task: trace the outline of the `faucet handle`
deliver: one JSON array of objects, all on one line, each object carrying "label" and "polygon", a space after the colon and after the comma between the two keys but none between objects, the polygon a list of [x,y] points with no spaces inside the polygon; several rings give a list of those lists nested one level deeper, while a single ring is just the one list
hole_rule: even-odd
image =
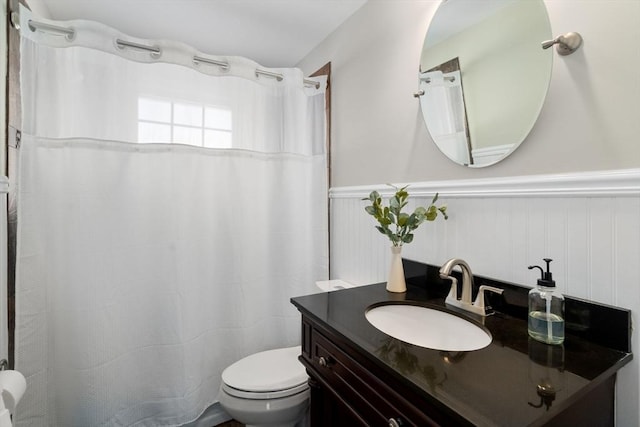
[{"label": "faucet handle", "polygon": [[473,304],[476,307],[484,313],[486,313],[486,310],[484,294],[485,291],[490,291],[499,294],[501,294],[505,291],[502,289],[486,285],[480,285],[478,293],[476,299]]}]

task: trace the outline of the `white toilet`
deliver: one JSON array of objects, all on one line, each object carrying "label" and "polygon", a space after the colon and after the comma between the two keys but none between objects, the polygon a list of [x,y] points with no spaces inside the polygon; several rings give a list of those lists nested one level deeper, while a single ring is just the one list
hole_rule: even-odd
[{"label": "white toilet", "polygon": [[300,346],[265,351],[250,355],[234,363],[225,369],[222,374],[222,382],[218,398],[220,404],[225,411],[237,421],[248,426],[288,427],[302,424],[305,419],[309,402],[308,377],[304,366],[297,360],[302,351]]}]

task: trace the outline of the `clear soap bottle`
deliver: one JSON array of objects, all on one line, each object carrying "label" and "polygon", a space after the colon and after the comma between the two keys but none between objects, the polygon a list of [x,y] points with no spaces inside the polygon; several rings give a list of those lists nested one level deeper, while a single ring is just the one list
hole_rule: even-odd
[{"label": "clear soap bottle", "polygon": [[552,259],[545,258],[546,266],[546,273],[541,266],[529,266],[528,269],[538,268],[541,272],[541,278],[537,282],[537,287],[530,291],[528,297],[528,333],[532,338],[544,343],[551,344],[563,344],[565,336],[564,301],[563,295],[556,290],[554,281],[549,266]]}]

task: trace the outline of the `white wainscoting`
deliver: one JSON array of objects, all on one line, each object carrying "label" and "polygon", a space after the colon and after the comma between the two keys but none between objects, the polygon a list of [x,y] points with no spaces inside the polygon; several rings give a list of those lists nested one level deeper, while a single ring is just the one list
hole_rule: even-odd
[{"label": "white wainscoting", "polygon": [[[543,265],[542,257],[552,258],[551,271],[559,289],[564,294],[631,309],[633,322],[637,322],[640,309],[640,169],[586,173],[418,183],[410,183],[411,200],[408,208],[428,204],[435,193],[440,192],[439,202],[448,206],[449,221],[438,219],[419,228],[412,243],[403,247],[403,257],[440,266],[450,258],[457,257],[466,260],[475,274],[534,287],[539,270],[528,270],[527,265]],[[374,229],[375,220],[364,211],[367,202],[361,200],[375,189],[385,196],[392,194],[392,188],[383,185],[331,188],[331,278],[342,279],[355,284],[385,282],[390,259],[389,240]],[[640,425],[638,356],[618,377],[618,425]],[[633,350],[638,351],[638,334],[634,332],[632,340]]]}]

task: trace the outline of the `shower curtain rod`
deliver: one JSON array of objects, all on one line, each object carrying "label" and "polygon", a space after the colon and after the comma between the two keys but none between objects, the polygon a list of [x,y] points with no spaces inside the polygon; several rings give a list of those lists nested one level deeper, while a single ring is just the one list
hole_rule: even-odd
[{"label": "shower curtain rod", "polygon": [[[218,66],[224,69],[228,69],[230,65],[226,62],[202,57],[196,55],[192,58],[194,63],[205,63]],[[283,75],[278,73],[272,72],[266,70],[256,69],[256,75],[262,75],[270,77],[276,78],[277,81],[283,81]],[[318,89],[321,83],[308,79],[303,79],[304,84],[311,86],[315,86],[316,89]]]},{"label": "shower curtain rod", "polygon": [[62,27],[45,23],[29,20],[28,22],[28,26],[31,31],[34,32],[38,29],[42,31],[49,32],[53,32],[58,33],[65,34],[68,40],[72,40],[75,36],[75,29],[71,28]]},{"label": "shower curtain rod", "polygon": [[[72,28],[63,27],[40,22],[32,20],[28,20],[28,26],[33,33],[38,29],[42,31],[65,34],[68,40],[73,40],[76,31]],[[116,38],[116,45],[121,49],[126,47],[139,50],[151,52],[152,57],[157,58],[161,56],[161,48],[156,46],[151,46],[123,40]],[[193,57],[193,63],[204,63],[216,65],[224,69],[229,69],[229,64],[225,62],[201,57],[197,55]],[[282,74],[256,68],[256,76],[262,75],[274,78],[278,81],[282,81],[284,77]],[[306,85],[313,86],[318,89],[321,83],[305,78],[302,82]]]},{"label": "shower curtain rod", "polygon": [[[453,82],[457,79],[453,76],[444,76],[443,79],[450,82]],[[425,81],[427,83],[431,83],[431,77],[427,77],[421,80]]]}]

